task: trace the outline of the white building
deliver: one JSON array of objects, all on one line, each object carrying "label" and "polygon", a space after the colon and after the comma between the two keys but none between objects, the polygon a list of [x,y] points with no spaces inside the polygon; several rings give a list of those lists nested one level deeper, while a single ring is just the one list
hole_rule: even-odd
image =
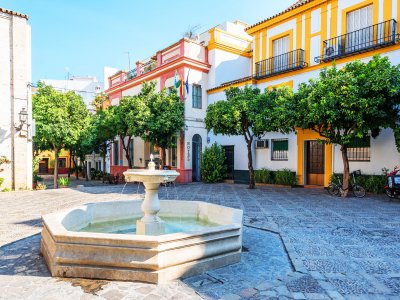
[{"label": "white building", "polygon": [[32,185],[32,111],[31,88],[31,29],[28,23],[28,16],[12,11],[0,8],[0,65],[1,67],[0,76],[0,157],[4,156],[11,161],[9,164],[3,164],[0,169],[4,169],[0,172],[0,177],[5,179],[0,188],[0,190],[6,188],[18,190],[23,189],[30,189]]},{"label": "white building", "polygon": [[89,111],[95,112],[95,108],[92,103],[96,95],[104,91],[104,85],[102,82],[98,82],[97,78],[93,76],[81,77],[83,76],[67,76],[70,77],[64,80],[46,79],[39,79],[44,83],[51,86],[56,90],[61,92],[65,92],[72,91],[81,96],[87,107]]}]

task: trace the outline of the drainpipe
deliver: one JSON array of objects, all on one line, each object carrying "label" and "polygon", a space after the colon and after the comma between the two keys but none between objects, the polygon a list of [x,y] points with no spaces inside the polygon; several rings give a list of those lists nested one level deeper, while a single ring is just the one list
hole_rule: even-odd
[{"label": "drainpipe", "polygon": [[12,190],[15,190],[15,177],[16,179],[15,172],[15,136],[16,132],[15,125],[15,109],[14,104],[15,106],[14,89],[14,71],[13,64],[14,60],[13,41],[13,27],[14,23],[13,22],[14,17],[12,14],[10,17],[9,31],[10,49],[10,91],[11,113],[11,160],[12,182],[12,187],[11,185]]}]

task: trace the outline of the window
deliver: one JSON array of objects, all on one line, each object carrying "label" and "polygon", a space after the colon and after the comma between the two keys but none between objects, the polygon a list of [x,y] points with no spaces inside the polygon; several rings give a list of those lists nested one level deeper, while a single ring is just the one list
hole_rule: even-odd
[{"label": "window", "polygon": [[202,89],[200,85],[196,85],[194,84],[192,88],[192,106],[193,108],[197,108],[201,109],[202,107]]},{"label": "window", "polygon": [[365,138],[354,138],[350,143],[347,150],[347,153],[349,161],[370,161],[370,138],[369,136]]},{"label": "window", "polygon": [[66,158],[58,158],[58,167],[60,168],[64,168],[68,167],[66,165]]},{"label": "window", "polygon": [[134,163],[134,139],[132,139],[129,146],[129,155],[131,159],[133,165]]},{"label": "window", "polygon": [[282,161],[284,160],[288,160],[288,139],[275,139],[277,140],[272,140],[272,152],[271,159],[274,160]]},{"label": "window", "polygon": [[118,166],[119,164],[119,144],[118,140],[115,140],[113,143],[113,164],[114,166]]},{"label": "window", "polygon": [[289,50],[290,52],[289,46],[289,42],[290,36],[288,35],[281,38],[277,39],[273,41],[273,69],[272,71],[273,73],[282,71],[288,68],[289,68]]},{"label": "window", "polygon": [[370,5],[351,12],[347,13],[347,20],[346,27],[347,31],[346,38],[346,43],[345,52],[352,52],[360,49],[365,48],[372,46],[373,39],[373,27],[371,27],[373,22],[372,13],[372,5]]},{"label": "window", "polygon": [[173,167],[177,167],[177,139],[178,138],[174,137],[174,145],[170,148],[169,149],[168,154],[168,158],[169,164]]}]

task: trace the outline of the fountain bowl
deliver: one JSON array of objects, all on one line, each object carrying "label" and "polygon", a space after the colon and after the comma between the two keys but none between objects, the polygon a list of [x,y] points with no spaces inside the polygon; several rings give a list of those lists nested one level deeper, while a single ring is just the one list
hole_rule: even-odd
[{"label": "fountain bowl", "polygon": [[133,182],[154,183],[158,183],[173,182],[180,174],[174,170],[159,170],[139,169],[129,169],[123,173],[125,178],[125,182]]},{"label": "fountain bowl", "polygon": [[198,201],[166,200],[160,201],[160,210],[158,214],[161,218],[175,217],[190,218],[212,222],[215,226],[205,227],[195,231],[186,231],[174,233],[157,235],[150,235],[89,232],[79,231],[88,225],[111,220],[123,220],[129,218],[139,218],[143,216],[141,205],[143,200],[126,200],[122,201],[103,202],[88,204],[43,216],[43,226],[41,244],[41,250],[52,276],[134,281],[160,283],[182,277],[186,277],[202,273],[208,270],[239,262],[241,253],[242,241],[242,210],[235,209],[209,203]]}]

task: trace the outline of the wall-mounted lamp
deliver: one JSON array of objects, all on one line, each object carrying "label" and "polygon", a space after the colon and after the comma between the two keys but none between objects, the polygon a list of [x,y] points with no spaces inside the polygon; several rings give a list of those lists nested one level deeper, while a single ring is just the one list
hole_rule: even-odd
[{"label": "wall-mounted lamp", "polygon": [[185,131],[189,130],[188,129],[188,125],[185,125]]},{"label": "wall-mounted lamp", "polygon": [[21,131],[24,124],[26,124],[28,119],[28,113],[25,108],[21,108],[23,109],[19,112],[19,122],[20,122],[19,126],[17,126],[15,127],[17,131]]},{"label": "wall-mounted lamp", "polygon": [[207,143],[210,143],[210,137],[207,137]]}]

